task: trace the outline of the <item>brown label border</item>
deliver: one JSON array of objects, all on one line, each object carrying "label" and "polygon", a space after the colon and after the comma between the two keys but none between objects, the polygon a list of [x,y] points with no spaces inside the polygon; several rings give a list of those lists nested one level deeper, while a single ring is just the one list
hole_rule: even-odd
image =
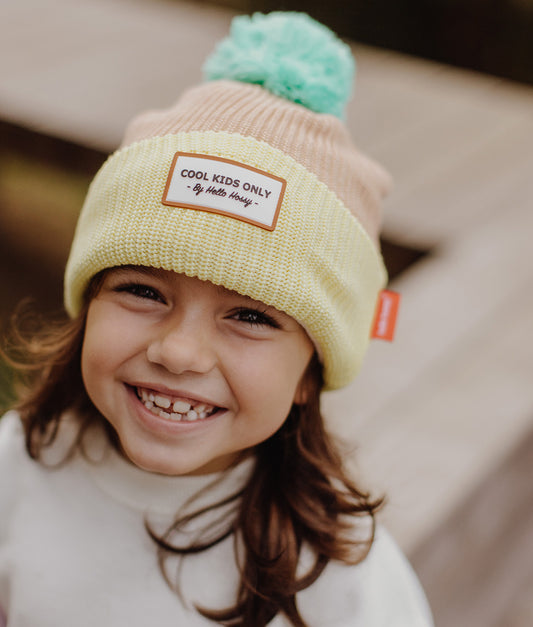
[{"label": "brown label border", "polygon": [[[269,231],[273,231],[276,227],[279,214],[283,200],[287,183],[286,179],[276,176],[258,168],[229,159],[201,153],[194,153],[177,151],[174,156],[169,170],[161,203],[166,206],[171,206],[181,208],[193,209],[225,216],[242,221]],[[222,210],[215,209],[211,207],[201,205],[171,201],[167,199],[169,189],[177,161],[180,156],[201,158],[231,164],[260,174],[281,183],[282,184],[277,205],[271,226],[265,224],[257,221]]]}]

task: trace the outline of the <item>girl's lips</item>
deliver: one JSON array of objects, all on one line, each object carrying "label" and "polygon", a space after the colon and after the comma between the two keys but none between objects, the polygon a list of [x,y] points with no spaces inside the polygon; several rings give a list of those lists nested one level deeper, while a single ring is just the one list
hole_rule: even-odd
[{"label": "girl's lips", "polygon": [[169,394],[153,387],[136,386],[128,385],[129,390],[152,416],[162,419],[171,423],[185,423],[189,424],[193,423],[204,422],[225,409],[191,397],[175,393]]}]

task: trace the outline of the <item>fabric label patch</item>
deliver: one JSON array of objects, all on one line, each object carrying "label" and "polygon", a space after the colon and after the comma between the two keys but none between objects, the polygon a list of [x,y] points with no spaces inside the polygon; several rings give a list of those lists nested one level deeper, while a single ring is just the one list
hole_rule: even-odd
[{"label": "fabric label patch", "polygon": [[392,341],[394,338],[396,323],[400,300],[400,294],[389,290],[382,290],[379,295],[374,321],[371,333],[371,338]]},{"label": "fabric label patch", "polygon": [[208,155],[177,152],[174,157],[167,180],[162,203],[167,205],[202,210],[224,215],[244,221],[271,231],[275,228],[286,185],[285,180],[255,168],[230,160]]}]

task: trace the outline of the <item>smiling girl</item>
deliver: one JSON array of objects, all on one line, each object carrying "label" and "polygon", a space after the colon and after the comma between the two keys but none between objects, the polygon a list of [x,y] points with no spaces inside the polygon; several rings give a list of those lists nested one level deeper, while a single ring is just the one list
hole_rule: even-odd
[{"label": "smiling girl", "polygon": [[313,352],[313,345],[302,327],[287,314],[213,284],[170,271],[126,266],[106,272],[98,294],[89,305],[81,362],[82,376],[88,395],[101,415],[105,416],[120,436],[121,447],[129,460],[145,470],[171,475],[202,474],[223,470],[234,464],[240,452],[248,450],[268,438],[280,428],[294,403],[301,397],[301,380]]},{"label": "smiling girl", "polygon": [[380,504],[349,479],[320,413],[320,391],[345,386],[356,375],[367,345],[378,294],[387,280],[378,240],[381,201],[390,183],[384,171],[356,150],[341,119],[354,71],[350,50],[327,29],[302,14],[276,13],[234,19],[231,38],[223,41],[206,65],[207,82],[186,92],[171,109],[141,114],[127,129],[122,147],[105,163],[92,184],[80,217],[65,274],[65,304],[71,320],[26,343],[26,370],[34,373],[33,384],[0,424],[0,606],[9,627],[225,625],[248,627],[430,627],[431,618],[417,579],[389,536],[373,519]]}]

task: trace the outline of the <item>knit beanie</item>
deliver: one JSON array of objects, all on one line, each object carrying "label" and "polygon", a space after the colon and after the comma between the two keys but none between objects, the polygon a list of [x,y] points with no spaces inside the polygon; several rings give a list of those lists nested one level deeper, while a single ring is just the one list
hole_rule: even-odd
[{"label": "knit beanie", "polygon": [[268,304],[290,315],[304,327],[315,345],[323,366],[326,389],[344,387],[357,373],[368,343],[378,295],[386,282],[386,272],[379,249],[381,202],[389,187],[389,175],[355,148],[341,117],[353,83],[354,62],[349,48],[324,26],[302,13],[279,12],[240,17],[233,19],[230,37],[221,42],[204,66],[207,81],[186,91],[169,110],[144,112],[129,123],[121,148],[108,158],[92,182],[78,222],[65,274],[65,306],[71,317],[79,313],[88,283],[100,270],[123,265],[138,265],[166,269],[205,280]]}]

